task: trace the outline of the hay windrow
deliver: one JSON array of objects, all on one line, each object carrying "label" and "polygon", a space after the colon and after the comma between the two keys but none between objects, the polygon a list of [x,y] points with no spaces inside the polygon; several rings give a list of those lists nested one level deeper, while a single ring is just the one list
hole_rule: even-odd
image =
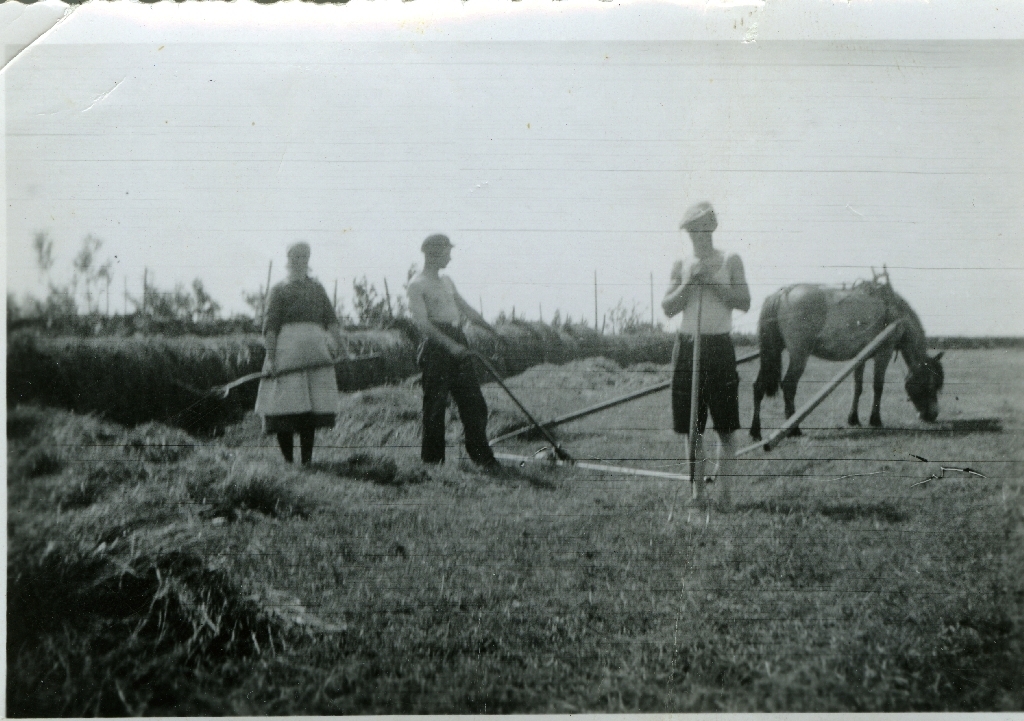
[{"label": "hay windrow", "polygon": [[[262,461],[240,463],[226,450],[199,449],[179,430],[156,425],[129,431],[95,419],[59,411],[21,408],[11,417],[35,419],[11,446],[12,463],[8,566],[8,613],[18,622],[8,625],[8,713],[13,716],[116,715],[231,712],[222,700],[194,693],[196,685],[215,688],[229,682],[241,664],[274,655],[301,634],[334,630],[309,613],[298,599],[235,572],[228,557],[214,551],[204,538],[214,517],[305,517],[317,504],[300,490],[301,474]],[[56,474],[32,477],[22,458],[53,447],[64,465]]]},{"label": "hay windrow", "polygon": [[256,657],[282,647],[294,630],[287,619],[259,604],[260,595],[183,543],[182,536],[165,546],[139,535],[132,548],[102,544],[89,553],[66,539],[35,540],[12,544],[8,580],[8,610],[19,622],[8,627],[8,713],[13,716],[108,715],[172,712],[184,689],[229,662]]},{"label": "hay windrow", "polygon": [[[207,390],[262,368],[264,351],[261,337],[254,335],[211,337],[46,337],[26,330],[10,334],[8,346],[8,403],[16,404],[36,403],[95,415],[127,426],[157,421],[197,434],[215,434],[242,419],[255,403],[256,383],[246,385],[234,390],[226,400],[205,394]],[[475,327],[466,328],[471,347],[490,358],[504,375],[514,375],[540,364],[561,364],[575,359],[606,356],[623,365],[646,361],[665,364],[670,356],[673,337],[665,333],[608,337],[579,325],[556,328],[540,323],[515,320],[497,326],[502,341]],[[419,372],[415,363],[418,335],[407,323],[394,330],[351,331],[343,336],[350,360],[338,364],[336,371],[339,390],[351,392],[399,382]]]}]

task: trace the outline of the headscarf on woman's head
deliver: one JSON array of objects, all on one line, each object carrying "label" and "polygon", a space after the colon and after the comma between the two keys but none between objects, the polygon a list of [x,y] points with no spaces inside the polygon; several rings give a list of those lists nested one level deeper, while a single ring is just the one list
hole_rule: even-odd
[{"label": "headscarf on woman's head", "polygon": [[301,241],[289,246],[287,250],[287,265],[289,269],[300,270],[308,270],[308,266],[311,250],[308,243]]}]

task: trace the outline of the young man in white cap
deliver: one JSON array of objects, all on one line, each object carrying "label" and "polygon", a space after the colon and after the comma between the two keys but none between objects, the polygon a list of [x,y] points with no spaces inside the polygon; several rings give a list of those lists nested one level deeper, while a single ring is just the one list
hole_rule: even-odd
[{"label": "young man in white cap", "polygon": [[466,450],[476,464],[492,469],[498,466],[486,437],[487,407],[479,386],[462,325],[467,320],[497,335],[493,327],[460,296],[450,278],[439,274],[450,262],[452,244],[446,235],[436,234],[425,239],[421,247],[424,257],[424,269],[409,282],[407,293],[410,310],[414,321],[426,338],[418,356],[422,371],[423,403],[423,432],[421,458],[424,462],[438,464],[445,460],[445,436],[446,414],[449,394],[455,399],[464,428]]},{"label": "young man in white cap", "polygon": [[732,474],[735,451],[734,432],[740,428],[738,401],[738,378],[735,353],[730,337],[732,310],[748,311],[751,301],[742,261],[738,255],[717,250],[713,247],[712,234],[717,227],[717,219],[710,203],[704,202],[690,206],[679,228],[688,232],[694,253],[675,263],[671,272],[669,289],[661,304],[668,318],[683,312],[683,318],[674,353],[672,388],[673,423],[675,432],[689,435],[694,334],[697,320],[698,287],[702,288],[700,320],[701,352],[698,391],[698,436],[703,434],[709,412],[720,440],[718,468],[715,474],[725,496],[725,485]]}]

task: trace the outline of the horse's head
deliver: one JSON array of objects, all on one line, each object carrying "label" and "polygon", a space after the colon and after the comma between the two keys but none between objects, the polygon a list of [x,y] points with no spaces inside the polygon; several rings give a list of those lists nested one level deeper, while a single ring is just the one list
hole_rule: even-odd
[{"label": "horse's head", "polygon": [[944,373],[940,360],[944,353],[940,352],[934,357],[925,356],[924,361],[912,367],[905,383],[906,392],[917,410],[921,419],[927,422],[935,422],[939,412],[938,393],[942,388],[944,380]]}]

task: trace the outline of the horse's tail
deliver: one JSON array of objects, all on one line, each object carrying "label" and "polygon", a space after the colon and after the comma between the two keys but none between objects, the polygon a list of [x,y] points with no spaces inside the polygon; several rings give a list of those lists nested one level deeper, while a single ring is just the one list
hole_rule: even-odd
[{"label": "horse's tail", "polygon": [[761,310],[758,325],[758,334],[760,349],[759,372],[754,384],[769,397],[774,397],[778,390],[782,374],[782,352],[784,348],[784,341],[778,324],[778,311],[784,293],[780,291],[771,295],[765,300]]}]

